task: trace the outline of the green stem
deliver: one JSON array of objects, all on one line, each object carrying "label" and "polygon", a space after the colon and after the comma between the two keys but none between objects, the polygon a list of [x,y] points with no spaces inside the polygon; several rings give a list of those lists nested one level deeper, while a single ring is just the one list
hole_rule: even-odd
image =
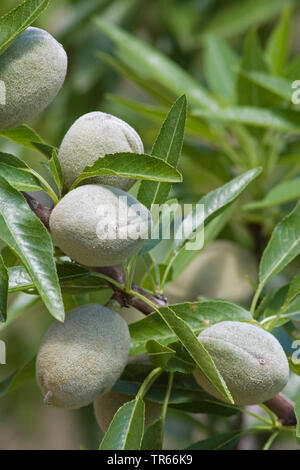
[{"label": "green stem", "polygon": [[272,444],[279,434],[279,431],[274,431],[276,432],[273,432],[266,442],[262,450],[269,450]]},{"label": "green stem", "polygon": [[139,398],[143,399],[144,396],[147,392],[151,386],[159,376],[160,375],[162,374],[163,370],[162,368],[155,368],[157,369],[153,369],[146,378],[140,388],[137,395],[137,398]]},{"label": "green stem", "polygon": [[276,420],[274,415],[269,408],[265,405],[261,403],[259,406],[265,411],[270,418],[274,428],[275,426],[276,428]]},{"label": "green stem", "polygon": [[168,405],[170,396],[172,388],[174,376],[174,373],[170,373],[169,376],[168,384],[166,393],[163,405],[161,418],[162,420],[162,424],[163,426],[165,421]]},{"label": "green stem", "polygon": [[270,429],[273,425],[272,421],[268,421],[268,420],[252,412],[245,408],[239,408],[241,412],[242,412],[249,415],[269,426],[268,428],[270,431]]},{"label": "green stem", "polygon": [[108,276],[104,275],[106,274],[98,273],[96,270],[94,274],[95,275],[100,278],[103,279],[109,283],[115,285],[119,290],[124,291],[124,286],[119,283],[112,278]]},{"label": "green stem", "polygon": [[47,194],[52,198],[55,205],[59,202],[59,200],[56,194],[52,188],[49,184],[39,173],[32,169],[30,171],[31,175],[32,174],[40,181],[45,188]]},{"label": "green stem", "polygon": [[257,303],[259,299],[261,293],[264,286],[263,284],[259,284],[255,294],[253,298],[252,304],[251,305],[250,312],[252,315],[254,319],[256,319],[255,315],[255,311]]}]

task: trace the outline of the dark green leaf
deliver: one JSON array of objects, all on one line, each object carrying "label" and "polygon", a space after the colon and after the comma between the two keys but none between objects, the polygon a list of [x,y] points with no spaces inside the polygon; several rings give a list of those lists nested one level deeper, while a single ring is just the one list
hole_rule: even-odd
[{"label": "dark green leaf", "polygon": [[64,309],[53,254],[53,247],[50,236],[45,227],[30,209],[22,195],[19,193],[0,176],[0,237],[11,249],[21,261],[29,273],[42,299],[49,311],[56,319],[64,320]]},{"label": "dark green leaf", "polygon": [[[175,103],[171,109],[164,123],[154,144],[151,154],[162,159],[174,167],[177,167],[181,153],[184,135],[184,131],[186,118],[186,100],[185,96],[181,96]],[[150,209],[153,204],[161,204],[165,202],[171,189],[171,184],[155,183],[153,182],[143,181],[139,189],[138,198],[140,202]]]},{"label": "dark green leaf", "polygon": [[[205,301],[172,305],[172,310],[181,318],[189,324],[195,334],[198,334],[201,330],[218,322],[227,320],[236,321],[251,321],[252,318],[249,312],[243,308],[232,303],[221,300],[205,300]],[[146,343],[151,339],[155,339],[162,344],[167,345],[177,341],[177,337],[167,326],[156,311],[143,319],[130,325],[129,327],[131,335],[131,355],[136,355],[146,353]]]},{"label": "dark green leaf", "polygon": [[168,347],[161,344],[157,341],[152,339],[147,342],[146,347],[149,358],[153,364],[157,367],[159,367],[164,368],[166,364],[167,364],[169,360],[175,353],[175,351]]},{"label": "dark green leaf", "polygon": [[78,185],[82,180],[96,176],[103,175],[114,175],[126,178],[133,178],[139,180],[147,180],[178,183],[182,181],[182,177],[178,170],[161,159],[150,155],[125,152],[121,153],[109,154],[103,157],[101,157],[91,166],[87,166],[81,175],[76,179],[71,188],[72,189]]},{"label": "dark green leaf", "polygon": [[264,285],[272,278],[286,267],[300,252],[300,204],[299,202],[292,212],[287,216],[275,227],[270,240],[263,254],[260,265],[259,272],[260,285]]},{"label": "dark green leaf", "polygon": [[170,307],[163,307],[159,309],[159,313],[168,326],[177,337],[192,357],[196,364],[214,386],[230,403],[234,403],[230,392],[223,378],[214,363],[213,359],[202,344],[198,340],[189,324],[176,315],[175,311]]},{"label": "dark green leaf", "polygon": [[104,436],[99,448],[99,450],[140,450],[144,431],[145,406],[143,401],[138,397],[136,399],[126,403],[116,413],[110,425],[108,430]]},{"label": "dark green leaf", "polygon": [[159,419],[150,425],[145,431],[141,448],[141,450],[161,450],[162,448],[163,423],[161,419]]},{"label": "dark green leaf", "polygon": [[233,431],[226,433],[222,434],[200,441],[189,446],[186,450],[228,450],[233,448],[238,441],[245,433],[245,431]]},{"label": "dark green leaf", "polygon": [[13,373],[6,379],[0,383],[0,398],[4,397],[7,394],[16,390],[25,383],[29,380],[33,379],[35,376],[35,363],[36,359],[34,358],[21,368]]}]

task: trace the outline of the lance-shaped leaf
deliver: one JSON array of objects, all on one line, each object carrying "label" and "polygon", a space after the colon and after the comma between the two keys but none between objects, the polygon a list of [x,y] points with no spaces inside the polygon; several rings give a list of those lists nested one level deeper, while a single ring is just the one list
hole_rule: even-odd
[{"label": "lance-shaped leaf", "polygon": [[46,151],[41,148],[37,148],[36,145],[42,145],[46,147],[44,148],[51,147],[46,145],[42,138],[36,133],[36,131],[31,128],[27,125],[21,125],[12,129],[0,130],[0,136],[5,138],[9,140],[26,148],[33,150],[37,150],[41,151],[44,155]]},{"label": "lance-shaped leaf", "polygon": [[278,23],[272,32],[268,40],[266,48],[266,58],[270,67],[272,73],[276,75],[283,75],[285,70],[286,60],[288,55],[289,43],[291,27],[291,10],[290,5],[285,8],[281,17]]},{"label": "lance-shaped leaf", "polygon": [[92,166],[87,166],[81,174],[72,185],[71,189],[73,189],[82,181],[88,178],[104,175],[112,175],[124,178],[131,178],[139,180],[146,180],[176,183],[182,181],[182,176],[178,170],[163,160],[154,156],[145,154],[139,154],[128,152],[121,152],[123,153],[108,154],[104,157],[100,157]]},{"label": "lance-shaped leaf", "polygon": [[206,79],[212,91],[226,103],[234,103],[236,100],[236,93],[235,89],[239,59],[233,50],[219,37],[213,35],[209,35],[205,38],[204,59],[204,71]]},{"label": "lance-shaped leaf", "polygon": [[49,234],[44,226],[31,210],[27,204],[23,196],[10,186],[4,178],[0,177],[0,237],[12,250],[24,265],[30,275],[41,298],[51,314],[57,319],[63,321],[64,317],[64,308],[55,265],[52,242]]},{"label": "lance-shaped leaf", "polygon": [[0,175],[9,182],[9,184],[19,191],[39,191],[44,189],[37,177],[31,173],[31,170],[25,162],[18,158],[12,155],[0,152]]},{"label": "lance-shaped leaf", "polygon": [[[257,168],[249,171],[235,178],[221,187],[212,191],[198,201],[195,209],[187,215],[177,227],[175,234],[175,246],[177,250],[184,245],[199,228],[202,228],[202,224],[209,222],[214,217],[215,217],[238,197],[255,178],[261,173],[261,169]],[[197,210],[202,206],[203,208],[203,213],[198,215]]]},{"label": "lance-shaped leaf", "polygon": [[142,77],[147,78],[149,83],[154,82],[158,83],[164,88],[169,90],[177,96],[184,93],[186,94],[190,104],[202,107],[207,107],[212,109],[217,107],[216,103],[205,89],[195,79],[176,64],[157,50],[134,36],[122,30],[116,26],[97,17],[95,21],[100,30],[110,38],[117,46],[117,54],[121,61],[134,70],[138,70]]},{"label": "lance-shaped leaf", "polygon": [[126,403],[117,411],[100,445],[99,450],[140,450],[144,431],[145,407],[143,400],[138,396],[136,399]]},{"label": "lance-shaped leaf", "polygon": [[263,254],[260,265],[259,272],[260,287],[264,285],[272,278],[286,267],[300,252],[300,203],[298,203],[292,212],[287,216],[275,227],[270,240]]},{"label": "lance-shaped leaf", "polygon": [[149,358],[153,364],[157,367],[165,367],[165,366],[169,360],[176,352],[172,349],[159,343],[158,341],[154,340],[149,340],[146,345],[146,347]]},{"label": "lance-shaped leaf", "polygon": [[285,78],[271,75],[267,73],[255,71],[248,71],[240,70],[239,73],[251,82],[268,91],[289,102],[290,102],[291,98],[291,81]]},{"label": "lance-shaped leaf", "polygon": [[232,431],[227,433],[222,434],[194,443],[185,450],[228,450],[233,448],[233,447],[238,441],[247,431]]},{"label": "lance-shaped leaf", "polygon": [[7,307],[8,285],[8,273],[2,257],[0,254],[0,321],[5,321],[6,319]]},{"label": "lance-shaped leaf", "polygon": [[[183,142],[186,117],[186,98],[184,95],[175,102],[163,124],[152,150],[152,155],[160,158],[167,162],[171,165],[175,167],[177,166],[181,153]],[[171,184],[167,183],[156,183],[147,181],[143,181],[140,187],[138,195],[138,200],[143,204],[150,209],[153,204],[161,204],[165,202],[171,189]]]},{"label": "lance-shaped leaf", "polygon": [[5,15],[0,18],[0,54],[4,52],[7,47],[19,36],[26,28],[32,24],[49,4],[49,0],[25,0],[18,6],[10,11]]},{"label": "lance-shaped leaf", "polygon": [[[251,321],[252,317],[248,311],[239,306],[223,300],[205,300],[205,301],[172,305],[172,310],[190,326],[195,334],[197,334],[206,327],[222,321]],[[129,326],[131,337],[131,346],[130,355],[136,355],[146,353],[146,344],[150,339],[154,339],[163,345],[167,345],[177,341],[176,335],[165,323],[156,312],[149,315],[145,318],[134,323]]]},{"label": "lance-shaped leaf", "polygon": [[230,107],[218,110],[210,111],[212,110],[196,110],[192,113],[197,116],[211,120],[216,119],[226,123],[236,123],[283,131],[296,133],[300,133],[300,115],[299,111],[279,109],[268,109],[251,106],[253,107],[243,106],[236,107]]},{"label": "lance-shaped leaf", "polygon": [[35,377],[35,358],[34,358],[28,362],[22,367],[18,370],[14,372],[7,378],[2,382],[0,384],[0,399],[6,395],[11,392],[16,390],[25,383]]},{"label": "lance-shaped leaf", "polygon": [[261,209],[278,205],[286,203],[299,198],[300,196],[300,179],[299,177],[292,180],[281,182],[276,186],[271,189],[261,201],[254,201],[247,204],[243,207],[246,210],[254,210]]},{"label": "lance-shaped leaf", "polygon": [[202,344],[198,340],[189,324],[180,318],[171,307],[163,307],[158,310],[160,315],[162,318],[187,350],[195,362],[196,364],[208,379],[215,387],[230,403],[234,403],[230,392],[223,378],[217,368],[211,356]]}]

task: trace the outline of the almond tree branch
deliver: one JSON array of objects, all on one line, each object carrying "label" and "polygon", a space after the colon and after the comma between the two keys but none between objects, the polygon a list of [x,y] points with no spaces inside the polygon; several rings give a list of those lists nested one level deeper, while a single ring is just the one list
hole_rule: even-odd
[{"label": "almond tree branch", "polygon": [[[132,306],[146,315],[147,315],[153,312],[152,308],[142,300],[125,292],[125,274],[120,268],[111,266],[113,267],[100,267],[90,268],[94,271],[104,274],[113,279],[123,286],[124,286],[124,290],[121,290],[112,284],[110,285],[114,291],[114,297],[122,306],[127,307]],[[294,409],[294,403],[280,393],[264,403],[272,412],[274,412],[283,426],[292,426],[296,425],[297,421]],[[51,209],[45,206],[27,193],[23,192],[23,194],[28,203],[28,205],[46,227],[49,231],[49,222],[51,211]],[[151,302],[160,307],[163,306],[167,306],[167,299],[164,297],[158,294],[154,296],[146,292],[135,284],[132,285],[132,290],[137,292],[148,298]]]}]

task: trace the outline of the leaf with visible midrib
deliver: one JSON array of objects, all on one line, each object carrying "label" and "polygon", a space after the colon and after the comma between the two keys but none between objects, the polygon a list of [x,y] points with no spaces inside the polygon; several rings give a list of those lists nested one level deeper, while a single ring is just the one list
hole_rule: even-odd
[{"label": "leaf with visible midrib", "polygon": [[139,180],[148,180],[168,182],[182,182],[182,176],[177,169],[161,159],[151,155],[128,152],[120,152],[122,153],[108,154],[100,158],[91,166],[87,166],[81,174],[72,185],[70,190],[74,189],[82,180],[97,176],[108,175],[112,175],[124,178],[131,178]]},{"label": "leaf with visible midrib", "polygon": [[291,213],[287,216],[275,227],[270,240],[263,254],[260,265],[259,276],[260,284],[264,285],[273,277],[285,268],[300,252],[300,201]]},{"label": "leaf with visible midrib", "polygon": [[64,308],[56,270],[53,252],[53,247],[50,236],[46,229],[40,221],[31,210],[22,195],[7,183],[5,179],[0,176],[0,237],[11,249],[21,261],[24,265],[32,278],[41,298],[51,314],[58,320],[63,321],[64,317]]},{"label": "leaf with visible midrib", "polygon": [[[207,322],[209,319],[209,325],[227,320],[236,321],[251,321],[252,317],[250,313],[242,307],[223,300],[207,300],[199,302],[188,302],[181,304],[172,305],[172,310],[181,318],[190,325],[194,333],[197,334],[207,326]],[[133,323],[129,326],[131,338],[131,355],[136,355],[146,353],[146,345],[149,340],[154,339],[164,345],[177,341],[177,337],[161,318],[156,311],[143,319]]]},{"label": "leaf with visible midrib", "polygon": [[[161,128],[158,136],[154,144],[151,154],[162,159],[175,167],[177,166],[180,156],[183,142],[186,117],[186,98],[183,94],[175,103],[168,114]],[[158,183],[143,181],[140,187],[137,199],[149,209],[151,208],[152,204],[161,204],[165,202],[171,189],[171,184],[165,183]]]},{"label": "leaf with visible midrib", "polygon": [[197,365],[207,378],[214,386],[230,403],[234,403],[230,392],[222,376],[216,366],[211,356],[199,340],[198,340],[189,324],[180,318],[171,307],[162,307],[158,310],[160,315],[187,350]]},{"label": "leaf with visible midrib", "polygon": [[48,5],[50,0],[26,0],[19,5],[0,18],[0,54],[4,52],[7,47],[16,39],[18,35],[22,33],[26,28],[32,24]]},{"label": "leaf with visible midrib", "polygon": [[99,450],[140,450],[144,431],[145,406],[144,403],[140,397],[137,397],[136,399],[126,403],[117,411],[100,445]]}]

